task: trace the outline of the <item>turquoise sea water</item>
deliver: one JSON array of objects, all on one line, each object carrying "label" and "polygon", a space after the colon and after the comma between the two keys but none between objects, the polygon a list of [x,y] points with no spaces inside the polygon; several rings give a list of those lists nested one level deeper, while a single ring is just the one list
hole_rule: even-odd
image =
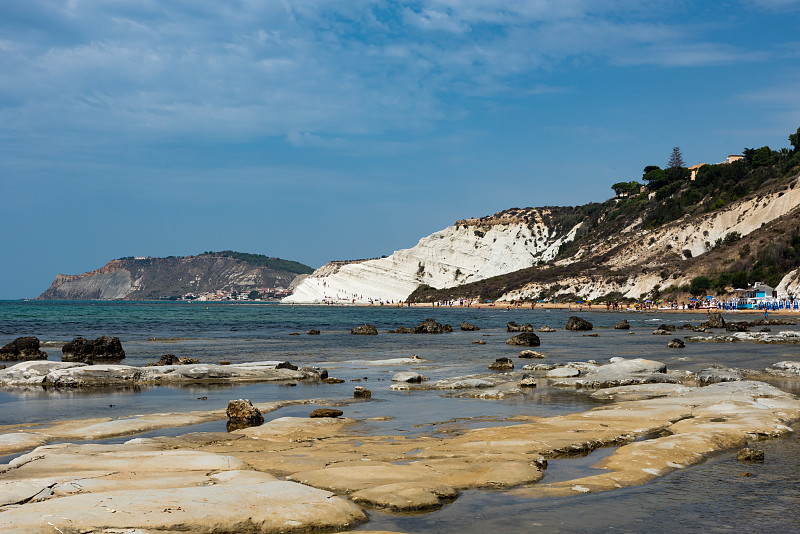
[{"label": "turquoise sea water", "polygon": [[[66,342],[79,335],[89,338],[105,335],[120,337],[127,356],[122,363],[141,366],[167,353],[196,358],[202,362],[287,360],[299,365],[320,365],[347,382],[339,385],[300,383],[295,387],[275,384],[195,385],[184,387],[143,387],[124,390],[56,390],[37,387],[0,389],[0,425],[103,416],[117,417],[152,412],[224,409],[229,399],[248,398],[255,402],[289,399],[350,399],[354,384],[371,388],[374,401],[342,407],[346,416],[358,419],[390,415],[389,421],[373,423],[372,432],[436,432],[448,420],[475,427],[499,424],[509,415],[548,415],[586,410],[600,403],[584,394],[545,387],[503,401],[459,398],[433,391],[397,392],[388,390],[392,374],[409,366],[378,366],[374,361],[416,355],[428,360],[412,367],[432,379],[486,372],[486,366],[500,356],[512,357],[518,367],[528,362],[514,358],[520,349],[505,344],[507,321],[556,327],[557,333],[539,333],[548,363],[594,360],[602,362],[613,356],[649,358],[665,362],[671,369],[699,370],[714,364],[759,369],[777,361],[799,358],[797,346],[750,344],[689,344],[682,350],[666,349],[667,340],[691,334],[681,329],[672,336],[653,336],[652,332],[659,324],[697,324],[705,320],[705,314],[563,311],[493,308],[425,308],[294,306],[274,304],[226,304],[171,302],[94,302],[0,301],[0,345],[22,335],[34,335],[44,342]],[[766,532],[790,519],[797,525],[800,446],[795,438],[771,442],[767,464],[744,468],[725,454],[691,470],[674,474],[641,488],[563,499],[531,501],[511,497],[502,492],[470,491],[439,512],[414,516],[398,516],[371,511],[372,520],[363,529],[384,528],[410,532],[517,532],[540,531],[590,532],[604,530],[671,532],[676,525],[702,524],[705,530],[725,532],[745,527]],[[430,316],[455,328],[451,335],[408,335],[384,333],[399,326],[415,326]],[[595,462],[595,453],[588,458],[554,462],[545,477],[577,476]],[[579,315],[594,323],[597,338],[563,330],[569,315]],[[350,336],[350,328],[366,323],[375,324],[381,334],[377,336]],[[159,431],[154,435],[198,430],[224,431],[224,421],[194,428]],[[310,406],[280,409],[266,418],[308,414]],[[463,320],[480,326],[480,332],[462,332],[457,328]],[[612,329],[623,317],[630,322],[633,334]],[[50,360],[60,360],[60,348],[44,347]],[[606,522],[588,518],[605,510],[612,514]],[[729,315],[728,320],[752,319],[759,316]],[[730,481],[710,483],[720,473]],[[752,471],[754,477],[739,477],[740,471]],[[305,335],[311,329],[320,329],[320,336]],[[798,327],[772,327],[774,331]],[[471,343],[479,338],[485,345]]]}]

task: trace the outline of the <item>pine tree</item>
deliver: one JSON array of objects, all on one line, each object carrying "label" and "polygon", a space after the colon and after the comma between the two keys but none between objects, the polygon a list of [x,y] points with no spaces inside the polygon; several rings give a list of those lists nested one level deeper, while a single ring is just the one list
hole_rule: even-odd
[{"label": "pine tree", "polygon": [[681,178],[683,174],[683,169],[685,164],[679,147],[675,146],[673,149],[667,165],[667,172],[670,182]]}]

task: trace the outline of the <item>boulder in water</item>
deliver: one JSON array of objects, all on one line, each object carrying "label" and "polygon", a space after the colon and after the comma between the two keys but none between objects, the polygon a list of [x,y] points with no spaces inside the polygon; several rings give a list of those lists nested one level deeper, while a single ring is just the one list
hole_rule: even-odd
[{"label": "boulder in water", "polygon": [[120,360],[125,358],[125,352],[118,337],[101,336],[93,340],[88,340],[81,337],[77,337],[62,347],[62,361],[73,362],[91,363],[95,361],[116,360]]},{"label": "boulder in water", "polygon": [[567,330],[576,331],[588,331],[593,329],[593,324],[586,320],[576,316],[571,316],[568,320],[565,327]]},{"label": "boulder in water", "polygon": [[40,351],[40,342],[37,337],[29,336],[17,338],[0,348],[0,360],[12,361],[15,360],[37,360],[46,359],[47,353]]}]

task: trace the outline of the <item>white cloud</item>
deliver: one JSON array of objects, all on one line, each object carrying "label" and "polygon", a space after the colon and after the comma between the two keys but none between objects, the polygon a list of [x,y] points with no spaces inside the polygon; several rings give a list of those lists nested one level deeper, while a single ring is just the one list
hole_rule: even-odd
[{"label": "white cloud", "polygon": [[210,0],[111,0],[85,1],[30,0],[0,5],[0,49],[0,127],[31,134],[44,132],[215,137],[233,139],[272,136],[311,146],[391,131],[412,131],[438,121],[465,116],[458,99],[463,96],[496,97],[513,93],[528,96],[569,89],[545,81],[549,72],[594,63],[688,67],[764,60],[763,52],[742,51],[732,44],[701,40],[689,25],[669,22],[663,15],[676,5],[668,3],[626,0],[611,4],[597,0],[421,0],[406,7],[370,0],[317,2],[309,0],[275,3],[246,0],[234,5]]}]

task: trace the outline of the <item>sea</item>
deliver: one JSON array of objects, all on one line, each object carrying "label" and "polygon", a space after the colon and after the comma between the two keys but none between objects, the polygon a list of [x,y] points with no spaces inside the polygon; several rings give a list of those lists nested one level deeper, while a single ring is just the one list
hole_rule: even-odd
[{"label": "sea", "polygon": [[[157,361],[164,354],[194,358],[204,363],[274,361],[325,367],[331,376],[346,380],[341,384],[314,383],[168,386],[103,389],[0,388],[0,426],[97,417],[120,417],[148,413],[224,409],[230,399],[248,398],[255,403],[291,399],[320,399],[317,404],[287,407],[265,415],[266,420],[286,416],[305,416],[314,408],[351,398],[354,385],[370,388],[373,401],[340,405],[346,416],[355,419],[382,418],[370,424],[370,433],[435,435],[448,429],[505,425],[509,416],[547,416],[584,411],[604,404],[583,392],[543,386],[507,399],[473,399],[442,391],[390,391],[392,374],[413,368],[431,380],[487,372],[488,364],[501,357],[511,357],[518,368],[529,362],[560,363],[593,360],[602,363],[613,357],[661,360],[670,369],[697,371],[716,365],[759,370],[778,361],[800,359],[798,346],[743,343],[690,343],[682,350],[666,348],[667,340],[691,334],[680,329],[671,337],[651,334],[660,324],[696,325],[706,320],[705,314],[669,311],[611,312],[604,308],[562,310],[515,308],[501,306],[413,308],[285,305],[277,303],[148,302],[108,301],[0,301],[0,346],[20,336],[37,336],[50,360],[60,361],[60,344],[77,337],[94,338],[102,335],[119,337],[127,356],[121,363],[138,366]],[[420,514],[394,514],[369,510],[370,521],[354,530],[383,530],[414,533],[543,532],[676,532],[696,529],[711,532],[800,532],[800,438],[794,436],[757,443],[766,452],[766,463],[744,465],[735,460],[735,450],[714,455],[698,466],[676,471],[640,487],[562,498],[528,499],[497,490],[468,490],[441,510]],[[519,347],[507,345],[507,322],[555,327],[554,333],[538,333],[546,360],[518,360]],[[568,480],[596,472],[591,466],[614,451],[606,447],[580,457],[549,461],[544,481]],[[390,334],[386,331],[402,326],[414,327],[429,318],[454,327],[453,333],[437,335]],[[197,431],[225,432],[225,421],[148,432],[139,436],[177,435]],[[563,329],[571,314],[593,322],[596,338]],[[378,336],[351,336],[350,329],[366,323],[377,326]],[[381,365],[383,359],[422,357],[418,365]],[[771,383],[794,394],[800,393],[796,382],[777,380]],[[725,313],[726,320],[754,320],[759,314]],[[627,318],[632,330],[619,332],[612,327]],[[462,321],[479,326],[479,331],[460,331]],[[796,330],[798,326],[773,326],[771,330]],[[131,437],[104,440],[109,443],[123,442]],[[308,335],[313,328],[321,331],[320,335]],[[12,459],[0,456],[0,465]]]}]

